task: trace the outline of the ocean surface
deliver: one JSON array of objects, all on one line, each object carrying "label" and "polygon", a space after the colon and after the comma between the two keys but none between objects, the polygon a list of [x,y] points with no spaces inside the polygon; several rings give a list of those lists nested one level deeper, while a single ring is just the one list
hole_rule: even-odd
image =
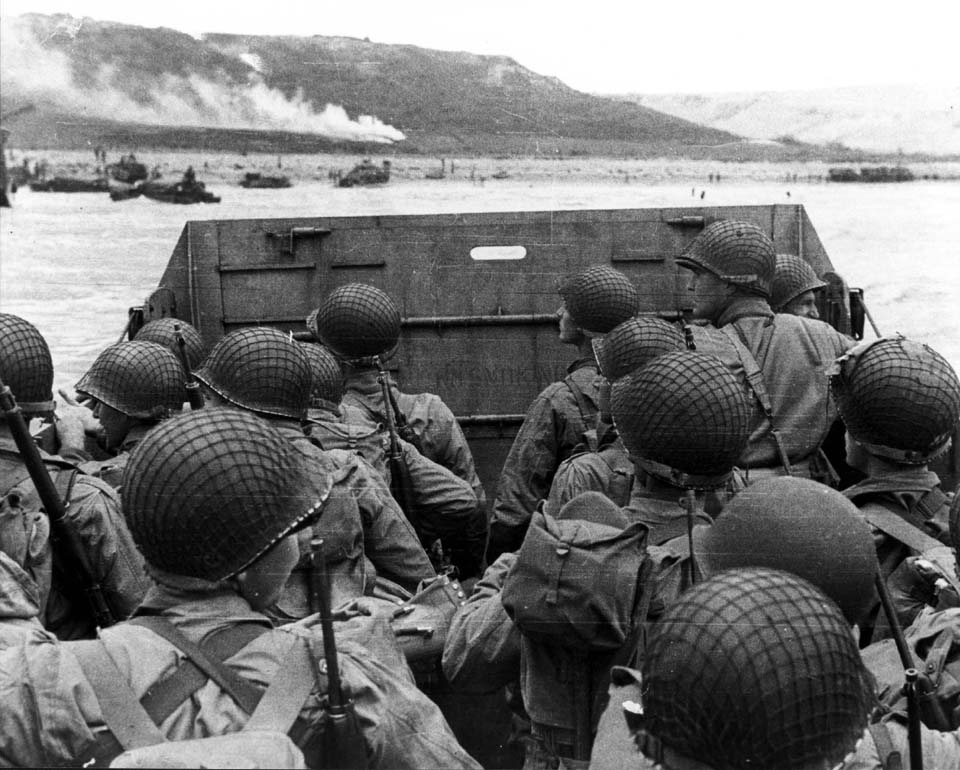
[{"label": "ocean surface", "polygon": [[106,194],[17,193],[13,209],[0,209],[0,311],[23,315],[41,329],[53,352],[57,386],[70,389],[105,346],[118,340],[125,325],[127,308],[141,303],[156,286],[186,220],[373,214],[437,213],[788,203],[803,204],[836,269],[855,287],[863,288],[868,307],[882,334],[898,332],[933,346],[960,371],[960,180],[868,185],[797,181],[733,179],[716,184],[675,177],[650,181],[634,176],[579,180],[559,171],[555,176],[484,181],[401,179],[379,188],[337,189],[325,180],[309,180],[281,190],[246,190],[232,182],[208,183],[209,190],[222,196],[222,203],[180,206],[139,199],[113,203]]}]

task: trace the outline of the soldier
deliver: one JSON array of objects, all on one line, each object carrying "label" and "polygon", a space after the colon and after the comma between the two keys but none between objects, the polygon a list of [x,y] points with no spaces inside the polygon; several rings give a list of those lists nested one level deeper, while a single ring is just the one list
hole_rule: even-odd
[{"label": "soldier", "polygon": [[843,492],[859,507],[875,530],[882,576],[887,579],[906,557],[920,553],[940,543],[948,543],[948,510],[951,497],[940,489],[940,480],[927,464],[948,450],[960,413],[960,381],[948,361],[926,345],[899,337],[880,339],[858,346],[838,360],[830,378],[831,390],[847,430],[847,463],[866,474],[866,478]]},{"label": "soldier", "polygon": [[748,481],[771,475],[801,475],[812,477],[820,474],[820,448],[836,416],[828,395],[825,368],[854,343],[823,322],[791,315],[774,314],[768,302],[774,275],[776,259],[772,242],[757,225],[734,220],[722,220],[707,226],[676,263],[693,271],[694,314],[719,328],[733,346],[735,354],[732,358],[727,349],[708,346],[708,337],[697,341],[697,350],[719,356],[750,387],[755,401],[750,442],[736,464],[747,471]]},{"label": "soldier", "polygon": [[183,350],[187,363],[191,370],[200,365],[206,354],[205,345],[197,329],[190,324],[175,318],[166,317],[152,320],[143,325],[132,338],[138,341],[152,342],[162,345],[170,350],[180,359],[180,346],[177,336],[178,330],[184,341]]},{"label": "soldier", "polygon": [[[808,770],[815,768],[886,768],[889,754],[876,746],[886,743],[907,757],[907,726],[890,722],[881,739],[867,723],[875,704],[872,683],[845,619],[834,603],[807,581],[784,572],[759,568],[724,572],[690,589],[651,631],[641,672],[618,669],[608,708],[601,719],[591,765],[596,770],[663,767],[678,770],[751,767]],[[960,746],[955,735],[923,730],[922,742],[925,767],[956,767],[960,757]]]},{"label": "soldier", "polygon": [[429,459],[441,465],[469,483],[477,497],[479,507],[484,510],[486,502],[485,492],[476,472],[473,457],[464,435],[451,410],[438,395],[429,393],[409,394],[400,391],[396,383],[388,381],[391,405],[384,404],[377,360],[383,365],[394,354],[399,343],[401,320],[399,309],[386,293],[370,285],[356,283],[345,285],[331,292],[307,319],[307,328],[343,361],[346,379],[346,390],[342,404],[357,408],[367,415],[367,422],[386,426],[388,406],[396,424],[401,428],[401,437],[411,442]]},{"label": "soldier", "polygon": [[[393,581],[413,592],[421,581],[436,575],[414,531],[388,491],[385,480],[360,457],[341,450],[322,450],[304,434],[300,422],[305,416],[311,397],[313,376],[303,347],[281,331],[270,328],[246,328],[229,333],[215,345],[202,365],[194,374],[204,388],[206,403],[232,406],[249,411],[272,422],[314,469],[312,477],[317,496],[330,496],[324,514],[313,526],[313,534],[322,538],[332,574],[334,595],[339,601],[372,592],[377,575]],[[306,549],[311,534],[306,530],[301,535],[304,552],[275,611],[279,619],[294,619],[307,616],[310,567]]]},{"label": "soldier", "polygon": [[551,485],[548,500],[554,511],[582,492],[591,490],[603,493],[619,506],[628,505],[634,480],[633,462],[613,424],[610,409],[610,391],[613,384],[659,355],[685,349],[684,336],[676,325],[655,317],[635,316],[620,324],[602,338],[594,338],[593,345],[599,369],[598,396],[599,417],[596,428],[585,432],[584,440],[558,468]]},{"label": "soldier", "polygon": [[579,357],[568,366],[568,375],[561,381],[551,384],[539,394],[530,406],[503,465],[492,513],[487,559],[490,564],[503,552],[515,550],[522,541],[533,512],[541,500],[548,498],[553,478],[559,466],[582,440],[585,431],[595,428],[598,410],[597,367],[592,348],[592,339],[609,331],[637,313],[639,303],[637,290],[625,275],[607,266],[595,266],[565,278],[558,290],[564,302],[558,310],[560,342],[576,348]]},{"label": "soldier", "polygon": [[106,448],[115,453],[114,457],[101,461],[91,461],[81,465],[82,470],[105,481],[115,489],[119,489],[123,470],[132,449],[159,422],[180,411],[187,398],[182,367],[176,355],[165,347],[156,343],[136,340],[115,344],[103,351],[75,387],[76,391],[92,400],[93,414],[103,426]]},{"label": "soldier", "polygon": [[[323,514],[327,501],[316,490],[330,488],[330,481],[318,483],[305,455],[275,429],[253,415],[236,410],[212,408],[185,414],[163,423],[136,446],[125,474],[122,495],[133,535],[146,558],[156,582],[133,620],[103,630],[96,641],[61,644],[35,641],[0,650],[0,679],[6,702],[0,718],[0,757],[17,766],[106,763],[132,742],[139,745],[237,733],[248,722],[263,698],[279,697],[275,706],[298,718],[290,733],[314,767],[339,766],[344,758],[326,753],[335,744],[320,739],[336,729],[324,715],[334,679],[316,675],[323,649],[321,628],[307,623],[273,629],[263,610],[276,598],[299,557],[297,532]],[[359,733],[348,738],[360,743],[366,767],[479,767],[457,744],[436,706],[417,690],[389,631],[373,619],[358,617],[336,624],[340,680],[354,705]]]},{"label": "soldier", "polygon": [[[79,471],[76,465],[41,452],[46,468],[66,507],[67,524],[77,533],[92,571],[91,578],[100,585],[115,620],[127,617],[135,608],[149,586],[143,560],[132,539],[122,516],[119,498],[110,486]],[[4,417],[0,415],[0,509],[3,518],[14,531],[20,526],[30,546],[29,574],[38,586],[39,615],[45,628],[62,639],[77,639],[95,635],[96,623],[78,588],[80,576],[65,572],[63,557],[49,537],[50,529],[48,517],[41,514],[40,498]],[[51,417],[54,409],[52,394],[53,370],[49,349],[43,337],[33,325],[18,316],[0,313],[0,375],[15,397],[26,420]],[[67,436],[68,444],[80,440],[73,436]]]},{"label": "soldier", "polygon": [[644,367],[618,381],[613,388],[611,401],[614,421],[635,464],[637,475],[627,513],[630,521],[641,521],[649,527],[648,542],[653,545],[663,544],[686,532],[690,520],[708,523],[718,514],[736,486],[734,464],[743,451],[749,436],[750,403],[739,382],[719,359],[694,351],[681,351],[657,356]]},{"label": "soldier", "polygon": [[[445,468],[422,455],[409,443],[399,439],[400,459],[407,471],[403,483],[409,482],[404,494],[409,500],[397,500],[401,504],[408,501],[413,507],[413,520],[417,522],[422,544],[429,549],[434,542],[441,541],[444,558],[455,567],[461,580],[479,574],[486,540],[486,517],[468,483]],[[307,343],[301,346],[310,361],[313,374],[313,394],[305,429],[308,436],[323,449],[336,449],[360,453],[367,462],[383,474],[392,490],[395,486],[387,456],[390,449],[390,436],[381,426],[371,427],[351,422],[343,417],[340,404],[344,390],[344,380],[339,360],[321,344]]]},{"label": "soldier", "polygon": [[776,258],[776,266],[771,289],[770,305],[775,313],[784,313],[819,320],[819,313],[816,302],[816,292],[827,286],[826,282],[820,280],[808,262],[797,256],[792,255],[778,254]]}]

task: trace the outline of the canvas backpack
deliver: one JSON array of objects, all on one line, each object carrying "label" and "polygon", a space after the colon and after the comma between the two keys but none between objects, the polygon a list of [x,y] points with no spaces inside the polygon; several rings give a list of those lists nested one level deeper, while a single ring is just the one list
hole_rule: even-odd
[{"label": "canvas backpack", "polygon": [[531,640],[587,652],[613,652],[623,647],[643,622],[652,587],[647,578],[651,571],[646,549],[646,527],[638,522],[623,529],[576,519],[557,519],[541,510],[534,514],[516,562],[505,583],[502,594],[503,606],[520,631]]}]

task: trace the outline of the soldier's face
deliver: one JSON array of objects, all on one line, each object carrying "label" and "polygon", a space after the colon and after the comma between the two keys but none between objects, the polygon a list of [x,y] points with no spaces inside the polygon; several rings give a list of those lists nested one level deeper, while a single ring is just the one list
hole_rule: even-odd
[{"label": "soldier's face", "polygon": [[717,320],[726,306],[730,293],[730,288],[728,284],[713,274],[705,271],[694,271],[687,288],[692,294],[694,308],[693,313],[694,317],[710,320]]},{"label": "soldier's face", "polygon": [[93,416],[99,420],[103,428],[107,448],[112,450],[120,446],[130,429],[132,420],[126,415],[98,400],[93,410]]},{"label": "soldier's face", "polygon": [[562,343],[578,344],[583,337],[581,329],[575,324],[573,318],[563,304],[557,311],[557,315],[559,323],[559,338]]},{"label": "soldier's face", "polygon": [[782,312],[812,319],[819,319],[819,314],[816,302],[816,294],[811,290],[800,295],[790,302],[785,305]]},{"label": "soldier's face", "polygon": [[300,554],[296,535],[289,535],[281,540],[243,572],[237,576],[241,594],[249,603],[254,610],[262,610],[276,603],[291,573],[299,560]]}]

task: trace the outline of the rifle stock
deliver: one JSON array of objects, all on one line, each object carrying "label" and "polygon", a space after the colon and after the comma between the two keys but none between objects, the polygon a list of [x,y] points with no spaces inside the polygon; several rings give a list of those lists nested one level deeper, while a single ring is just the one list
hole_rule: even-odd
[{"label": "rifle stock", "polygon": [[63,564],[68,575],[74,576],[78,581],[88,602],[97,626],[102,628],[112,625],[117,621],[100,586],[95,578],[87,556],[84,544],[66,516],[66,504],[61,499],[29,431],[29,427],[11,390],[0,379],[0,402],[13,438],[29,473],[51,525],[52,541],[63,545],[57,551],[57,556]]},{"label": "rifle stock", "polygon": [[187,392],[188,400],[193,411],[204,407],[204,399],[198,383],[192,372],[186,353],[186,344],[179,324],[174,324],[174,333],[177,345],[177,352],[180,362],[185,374],[185,379],[184,386]]},{"label": "rifle stock", "polygon": [[386,373],[383,369],[379,358],[377,358],[378,378],[384,403],[384,409],[390,440],[390,450],[388,454],[388,462],[391,473],[390,486],[390,491],[419,536],[421,535],[420,525],[413,499],[413,484],[408,466],[404,460],[397,430],[393,415],[392,400],[390,396]]},{"label": "rifle stock", "polygon": [[[365,745],[358,723],[352,700],[344,693],[340,676],[332,614],[330,585],[327,571],[322,538],[313,537],[310,543],[311,576],[310,595],[311,612],[319,612],[321,625],[328,686],[326,710],[327,718],[323,736],[323,766],[356,770],[367,767]],[[318,682],[322,681],[321,673],[315,669]],[[311,654],[311,659],[316,667],[316,657]]]}]

